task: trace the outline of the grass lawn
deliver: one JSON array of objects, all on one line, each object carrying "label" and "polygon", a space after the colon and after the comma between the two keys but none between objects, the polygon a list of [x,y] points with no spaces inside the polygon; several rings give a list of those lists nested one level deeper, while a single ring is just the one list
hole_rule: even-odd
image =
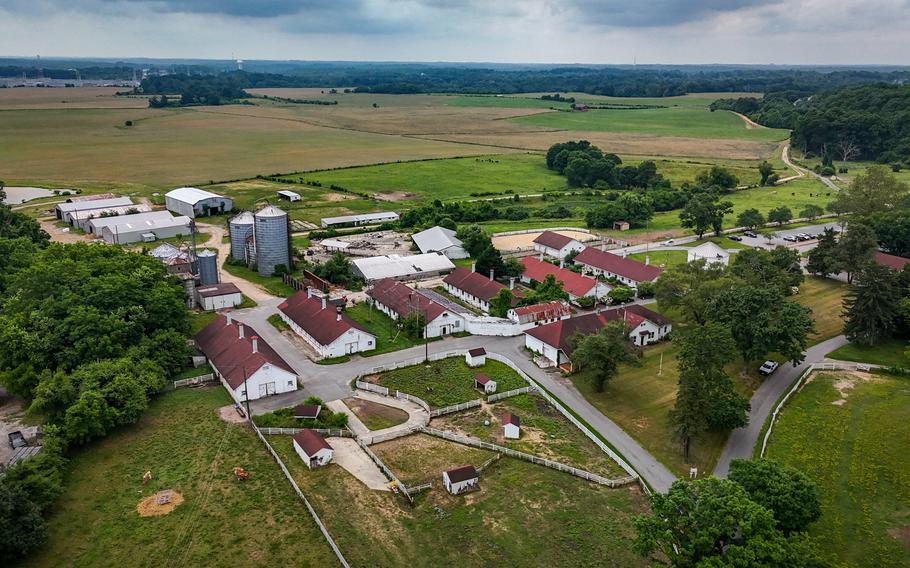
[{"label": "grass lawn", "polygon": [[218,314],[216,311],[210,311],[206,312],[192,312],[189,314],[190,324],[190,334],[194,335],[200,331],[217,318]]},{"label": "grass lawn", "polygon": [[269,316],[267,320],[271,325],[279,331],[288,331],[292,328],[282,319],[281,315],[276,313]]},{"label": "grass lawn", "polygon": [[[152,558],[189,566],[221,566],[332,565],[337,561],[310,516],[260,441],[247,427],[225,423],[217,417],[216,408],[232,403],[223,388],[183,389],[159,396],[138,423],[76,452],[70,464],[65,493],[52,508],[48,543],[28,561],[28,566],[132,566]],[[165,516],[140,517],[135,510],[140,499],[167,488],[178,490],[186,501]],[[252,475],[247,482],[237,482],[232,468],[240,466]],[[142,484],[142,473],[152,472],[152,481]]]},{"label": "grass lawn", "polygon": [[474,376],[479,373],[484,373],[497,382],[497,393],[527,386],[527,382],[506,365],[498,361],[488,360],[483,366],[474,368],[468,367],[463,357],[452,357],[445,359],[389,371],[379,375],[379,384],[393,390],[398,390],[418,397],[426,401],[434,409],[482,398],[484,394],[478,389],[474,388]]},{"label": "grass lawn", "polygon": [[408,417],[408,413],[401,409],[354,397],[343,399],[344,404],[352,411],[369,430],[380,430],[398,425],[407,421]]},{"label": "grass lawn", "polygon": [[237,307],[237,309],[251,308],[255,307],[259,304],[252,299],[245,295],[242,295],[242,302]]},{"label": "grass lawn", "polygon": [[352,566],[413,567],[462,566],[468,568],[506,565],[520,567],[553,566],[647,566],[630,548],[634,534],[630,519],[645,512],[645,501],[636,488],[610,489],[594,485],[558,471],[507,458],[500,459],[481,474],[480,490],[463,496],[450,496],[441,488],[441,471],[464,464],[481,465],[492,453],[417,434],[372,447],[406,483],[422,479],[434,481],[434,488],[417,495],[414,507],[389,492],[371,491],[335,464],[310,472],[291,448],[291,437],[272,437],[272,441]]},{"label": "grass lawn", "polygon": [[827,354],[832,359],[851,361],[862,363],[910,368],[910,359],[904,354],[908,343],[898,340],[890,340],[871,347],[862,346],[851,343],[843,346]]},{"label": "grass lawn", "polygon": [[799,304],[811,308],[816,325],[816,333],[809,336],[809,344],[813,345],[841,334],[843,329],[842,301],[847,289],[845,284],[835,280],[811,276],[807,276],[800,288],[800,294],[791,297]]},{"label": "grass lawn", "polygon": [[[469,436],[556,461],[610,478],[626,477],[625,471],[582,432],[541,396],[533,394],[524,394],[465,411],[434,418],[430,425],[435,428],[457,431]],[[506,413],[511,413],[519,417],[521,422],[521,436],[519,440],[504,439],[502,429],[502,416]]]},{"label": "grass lawn", "polygon": [[876,375],[867,381],[848,375],[818,374],[788,402],[773,430],[766,455],[803,471],[817,482],[822,505],[822,518],[809,527],[809,535],[833,561],[845,566],[903,567],[910,565],[910,456],[906,450],[910,433],[910,390],[907,379]]},{"label": "grass lawn", "polygon": [[174,381],[184,379],[197,377],[213,373],[211,367],[206,364],[198,367],[190,367],[171,377],[168,379]]},{"label": "grass lawn", "polygon": [[657,248],[651,251],[631,254],[627,257],[644,264],[649,257],[651,265],[663,267],[670,267],[686,263],[688,256],[687,251],[681,250],[664,250]]},{"label": "grass lawn", "polygon": [[223,270],[233,275],[258,285],[271,294],[281,297],[286,297],[295,293],[294,289],[284,283],[280,277],[276,276],[267,277],[261,276],[257,271],[244,266],[232,264],[226,261],[222,265]]},{"label": "grass lawn", "polygon": [[510,119],[515,122],[527,125],[577,131],[631,132],[664,136],[680,136],[702,138],[735,138],[768,141],[778,141],[789,137],[789,131],[782,129],[748,129],[742,119],[731,112],[723,111],[712,112],[707,109],[689,106],[669,108],[625,110],[590,110],[586,112],[546,112]]},{"label": "grass lawn", "polygon": [[[359,354],[367,357],[404,349],[423,344],[423,339],[416,339],[399,330],[397,322],[377,309],[373,309],[365,302],[359,302],[345,309],[347,315],[365,327],[368,331],[376,336],[376,349]],[[430,341],[440,340],[438,338],[431,338]]]}]

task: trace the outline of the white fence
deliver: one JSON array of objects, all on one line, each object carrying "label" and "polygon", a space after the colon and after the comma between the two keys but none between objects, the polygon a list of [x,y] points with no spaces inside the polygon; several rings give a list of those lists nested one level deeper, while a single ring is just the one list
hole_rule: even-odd
[{"label": "white fence", "polygon": [[493,394],[487,397],[486,402],[491,403],[503,399],[527,393],[537,391],[536,387],[532,386],[523,387],[500,393]]},{"label": "white fence", "polygon": [[211,373],[202,375],[185,379],[177,380],[173,382],[173,388],[176,389],[181,387],[207,383],[215,381],[215,376]]},{"label": "white fence", "polygon": [[769,439],[774,425],[781,410],[792,395],[798,391],[806,378],[812,373],[816,371],[837,370],[862,371],[867,372],[874,368],[879,366],[856,363],[824,362],[826,363],[817,363],[809,365],[806,369],[797,379],[791,388],[780,401],[772,413],[767,429],[763,438],[759,457],[764,457]]},{"label": "white fence", "polygon": [[388,396],[389,394],[389,389],[385,387],[380,386],[376,384],[365,382],[358,379],[355,383],[356,388],[383,395]]},{"label": "white fence", "polygon": [[481,400],[473,400],[467,402],[436,409],[430,412],[430,417],[432,418],[477,407],[481,405]]},{"label": "white fence", "polygon": [[388,441],[413,434],[418,431],[420,427],[419,424],[408,428],[390,431],[373,435],[363,435],[358,437],[358,440],[362,441],[367,445],[372,445]]},{"label": "white fence", "polygon": [[[270,435],[295,435],[306,428],[286,428],[264,427],[259,427],[259,429],[263,434]],[[353,433],[348,430],[344,429],[322,429],[312,428],[310,429],[326,437],[353,437]]]},{"label": "white fence", "polygon": [[397,477],[391,469],[387,467],[384,463],[361,439],[357,439],[357,442],[368,456],[379,468],[387,478],[394,483],[395,487],[401,491],[413,505],[413,498],[406,487]]},{"label": "white fence", "polygon": [[410,395],[406,393],[396,390],[395,396],[400,399],[407,400],[416,404],[422,407],[426,412],[430,413],[431,411],[429,404],[425,401],[415,396]]},{"label": "white fence", "polygon": [[276,461],[297,495],[301,499],[341,564],[345,568],[350,568],[350,566],[332,537],[314,509],[299,487],[287,468],[281,459],[255,424],[251,424],[253,428],[272,456]]},{"label": "white fence", "polygon": [[494,233],[492,237],[505,236],[509,236],[522,234],[539,233],[545,231],[573,231],[587,233],[596,239],[596,235],[591,235],[591,231],[587,228],[571,227],[549,227],[545,229],[531,229],[517,230]]},{"label": "white fence", "polygon": [[412,495],[417,492],[432,488],[433,484],[431,481],[426,483],[407,488],[407,492]]},{"label": "white fence", "polygon": [[425,433],[451,441],[474,447],[491,450],[513,457],[548,467],[603,485],[611,487],[617,487],[633,483],[638,479],[637,475],[618,479],[611,479],[583,470],[557,462],[521,452],[502,446],[463,436],[450,432],[426,427],[420,429]]}]

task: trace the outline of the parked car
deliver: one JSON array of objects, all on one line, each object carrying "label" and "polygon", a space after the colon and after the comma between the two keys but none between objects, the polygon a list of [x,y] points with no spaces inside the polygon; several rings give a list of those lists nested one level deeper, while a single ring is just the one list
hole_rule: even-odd
[{"label": "parked car", "polygon": [[742,234],[746,237],[753,238],[757,238],[758,235],[752,231],[746,231]]},{"label": "parked car", "polygon": [[779,366],[777,362],[770,360],[763,363],[759,369],[758,372],[763,375],[767,376],[772,374]]},{"label": "parked car", "polygon": [[796,236],[792,235],[786,235],[782,237],[783,240],[789,242],[797,242],[798,240]]},{"label": "parked car", "polygon": [[16,431],[8,433],[10,447],[13,449],[26,446],[28,445],[27,441],[21,431]]},{"label": "parked car", "polygon": [[738,242],[742,241],[744,239],[740,236],[736,235],[732,235],[728,237],[730,240]]},{"label": "parked car", "polygon": [[673,246],[675,242],[675,241],[671,239],[662,243],[661,242],[662,246]]}]

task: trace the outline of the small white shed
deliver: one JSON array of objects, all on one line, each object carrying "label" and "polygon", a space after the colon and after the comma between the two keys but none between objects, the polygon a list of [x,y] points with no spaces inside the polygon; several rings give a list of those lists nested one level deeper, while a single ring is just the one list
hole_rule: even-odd
[{"label": "small white shed", "polygon": [[449,493],[456,495],[466,491],[469,491],[477,488],[479,483],[479,475],[475,468],[471,465],[466,465],[443,472],[442,476],[444,486]]},{"label": "small white shed", "polygon": [[475,388],[481,389],[485,394],[492,394],[496,392],[497,387],[497,383],[487,375],[482,373],[477,373],[474,378]]},{"label": "small white shed", "polygon": [[294,449],[301,458],[307,465],[311,469],[328,464],[333,459],[333,451],[331,447],[321,435],[310,429],[304,429],[294,435],[293,442]]},{"label": "small white shed", "polygon": [[504,439],[520,439],[520,418],[516,415],[508,413],[502,416],[503,432]]},{"label": "small white shed", "polygon": [[484,365],[486,361],[486,352],[484,348],[480,347],[469,350],[466,354],[465,358],[466,364],[470,367],[478,367]]},{"label": "small white shed", "polygon": [[301,201],[301,197],[298,193],[288,190],[281,190],[277,192],[278,197],[282,199],[286,199],[291,202]]}]

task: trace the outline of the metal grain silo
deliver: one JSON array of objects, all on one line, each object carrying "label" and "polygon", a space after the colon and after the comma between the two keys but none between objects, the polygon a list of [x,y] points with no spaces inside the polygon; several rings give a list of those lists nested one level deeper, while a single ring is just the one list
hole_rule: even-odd
[{"label": "metal grain silo", "polygon": [[254,231],[255,235],[257,268],[260,275],[265,276],[271,276],[274,272],[275,266],[282,265],[289,268],[290,264],[288,224],[288,213],[272,205],[268,205],[254,214],[255,224]]},{"label": "metal grain silo", "polygon": [[248,211],[244,211],[231,219],[229,222],[229,233],[231,244],[231,257],[236,260],[243,261],[247,261],[246,254],[246,248],[247,238],[253,234],[254,228],[254,215]]},{"label": "metal grain silo", "polygon": [[199,275],[200,285],[209,285],[219,283],[218,270],[217,251],[209,249],[201,249],[197,254],[199,269]]}]

